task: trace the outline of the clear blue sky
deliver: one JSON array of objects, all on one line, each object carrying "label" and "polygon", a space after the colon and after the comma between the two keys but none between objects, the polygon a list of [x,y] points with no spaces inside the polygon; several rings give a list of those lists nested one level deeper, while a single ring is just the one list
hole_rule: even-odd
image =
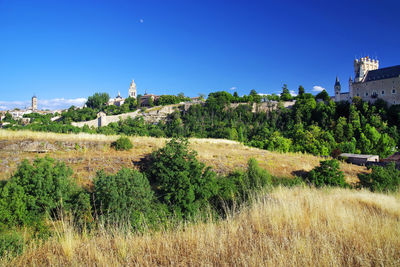
[{"label": "clear blue sky", "polygon": [[41,100],[84,98],[96,92],[107,92],[114,97],[119,91],[126,97],[131,79],[135,79],[139,93],[172,94],[183,92],[189,96],[237,87],[238,94],[247,94],[252,88],[261,93],[280,92],[284,82],[295,92],[300,84],[310,93],[314,86],[325,87],[331,95],[336,75],[338,75],[346,91],[349,76],[353,75],[353,59],[365,55],[379,58],[382,67],[400,65],[400,1],[261,1],[190,1],[151,0],[129,1],[61,1],[40,1],[0,0],[0,105],[4,106],[11,101],[27,101],[35,93]]}]

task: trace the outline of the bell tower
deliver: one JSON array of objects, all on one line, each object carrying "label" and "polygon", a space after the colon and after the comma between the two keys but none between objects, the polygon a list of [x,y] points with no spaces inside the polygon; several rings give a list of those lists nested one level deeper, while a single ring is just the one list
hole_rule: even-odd
[{"label": "bell tower", "polygon": [[136,98],[137,98],[137,92],[136,85],[134,81],[135,80],[132,80],[129,90],[129,97]]},{"label": "bell tower", "polygon": [[36,111],[37,109],[37,97],[34,95],[32,98],[32,107],[31,105],[32,111]]}]

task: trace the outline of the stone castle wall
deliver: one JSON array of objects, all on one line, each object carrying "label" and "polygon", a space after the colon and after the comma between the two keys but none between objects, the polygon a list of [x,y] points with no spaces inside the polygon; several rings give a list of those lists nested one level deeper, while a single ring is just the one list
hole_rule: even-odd
[{"label": "stone castle wall", "polygon": [[[359,96],[364,101],[369,102],[373,102],[379,99],[384,99],[387,103],[392,104],[400,104],[400,77],[394,77],[396,78],[391,78],[374,81],[372,81],[361,83],[352,83],[353,97]],[[375,92],[377,97],[373,97]]]}]

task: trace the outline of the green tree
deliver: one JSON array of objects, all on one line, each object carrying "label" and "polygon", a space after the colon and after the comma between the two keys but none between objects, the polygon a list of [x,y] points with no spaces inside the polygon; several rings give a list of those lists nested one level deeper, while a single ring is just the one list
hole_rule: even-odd
[{"label": "green tree", "polygon": [[316,99],[320,99],[324,101],[330,101],[330,98],[329,94],[325,91],[327,90],[324,90],[322,91],[316,95],[315,99],[316,97]]},{"label": "green tree", "polygon": [[303,86],[301,84],[298,89],[298,98],[302,98],[304,96],[305,92],[305,90]]},{"label": "green tree", "polygon": [[147,166],[147,174],[157,190],[157,194],[160,200],[168,206],[170,210],[180,217],[187,218],[196,215],[199,210],[207,205],[209,199],[217,194],[215,174],[210,168],[205,168],[204,164],[199,162],[196,158],[196,152],[189,149],[187,139],[173,139],[162,148],[152,153],[149,164]]},{"label": "green tree", "polygon": [[289,101],[293,99],[292,95],[290,93],[289,89],[288,89],[286,84],[284,84],[282,90],[282,92],[280,97],[282,101]]},{"label": "green tree", "polygon": [[99,171],[94,181],[94,192],[95,206],[99,216],[102,219],[108,224],[129,222],[133,228],[138,228],[147,222],[154,199],[154,194],[147,179],[143,174],[136,170],[132,170],[124,168],[114,175],[104,173],[104,171]]},{"label": "green tree", "polygon": [[395,163],[391,161],[386,167],[378,166],[371,166],[372,172],[370,173],[364,173],[358,174],[358,177],[362,186],[368,188],[373,191],[384,192],[395,192],[399,190],[400,184],[400,170],[397,169]]},{"label": "green tree", "polygon": [[96,93],[93,95],[88,97],[88,99],[86,103],[87,107],[94,109],[102,109],[109,100],[110,98],[108,94],[109,93]]},{"label": "green tree", "polygon": [[340,171],[340,166],[338,160],[327,160],[320,162],[320,166],[315,167],[314,169],[310,171],[307,177],[308,182],[312,183],[317,187],[326,186],[324,185],[332,186],[347,187],[345,180],[344,175],[342,171]]},{"label": "green tree", "polygon": [[[0,192],[0,225],[10,226],[21,225],[30,225],[39,224],[46,216],[57,217],[60,211],[69,211],[78,218],[90,217],[90,211],[89,198],[76,185],[71,178],[72,170],[66,167],[64,163],[58,162],[48,157],[35,159],[32,166],[26,159],[21,163],[16,171]],[[77,203],[80,207],[77,211]]]}]

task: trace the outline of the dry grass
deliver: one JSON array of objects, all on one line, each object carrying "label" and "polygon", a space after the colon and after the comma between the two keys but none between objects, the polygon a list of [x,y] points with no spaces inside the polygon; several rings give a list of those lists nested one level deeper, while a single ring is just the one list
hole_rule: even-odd
[{"label": "dry grass", "polygon": [[10,261],[0,262],[3,266],[400,266],[400,205],[399,196],[391,196],[371,193],[366,191],[353,191],[341,189],[277,188],[272,193],[260,196],[252,207],[247,208],[223,221],[184,226],[176,231],[146,233],[142,235],[126,234],[116,231],[112,234],[102,231],[92,236],[77,234],[66,224],[63,233],[42,245],[33,245],[21,256]]},{"label": "dry grass", "polygon": [[[95,174],[97,170],[104,169],[109,172],[116,172],[122,167],[134,167],[137,162],[148,154],[164,145],[167,139],[163,138],[141,137],[130,137],[133,147],[130,151],[117,152],[109,147],[110,143],[116,140],[118,136],[93,135],[87,134],[65,134],[30,132],[31,131],[12,131],[0,130],[0,140],[6,140],[14,142],[18,142],[24,140],[35,140],[46,141],[55,143],[60,142],[70,142],[83,143],[87,142],[105,144],[94,148],[67,151],[60,148],[58,151],[46,153],[50,156],[64,161],[74,170],[77,180],[84,183],[90,180]],[[253,157],[257,159],[262,167],[269,171],[273,175],[283,177],[292,177],[300,172],[308,171],[317,166],[322,158],[311,155],[299,153],[286,153],[284,154],[248,147],[234,141],[217,139],[190,139],[192,148],[198,152],[198,156],[201,161],[210,166],[216,171],[220,173],[226,173],[238,168],[245,168],[249,158]],[[366,168],[350,164],[342,163],[340,168],[344,171],[347,181],[352,183],[357,181],[357,174],[366,170]],[[32,153],[18,153],[0,150],[0,159],[13,158],[13,163],[17,163],[24,158],[32,159],[37,156],[44,156],[44,154],[39,155]],[[7,168],[0,169],[0,179],[7,179],[11,173],[16,169],[17,164],[13,164]]]}]

